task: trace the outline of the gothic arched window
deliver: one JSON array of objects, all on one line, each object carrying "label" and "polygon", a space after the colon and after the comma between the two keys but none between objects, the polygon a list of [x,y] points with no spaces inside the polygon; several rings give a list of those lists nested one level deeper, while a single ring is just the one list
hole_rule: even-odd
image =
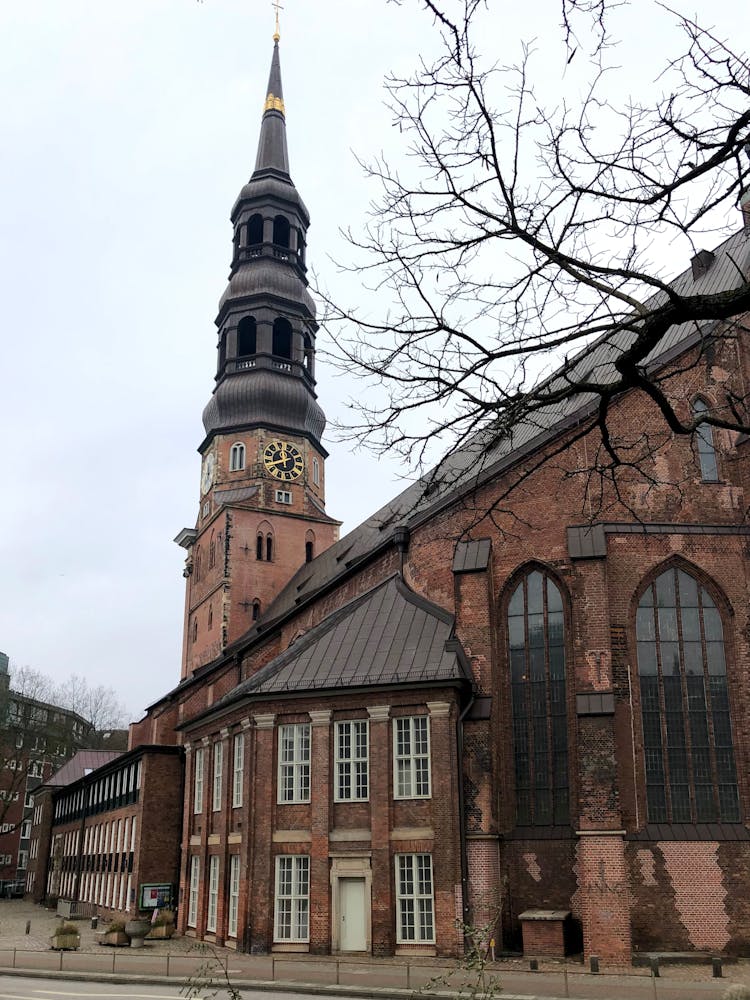
[{"label": "gothic arched window", "polygon": [[255,354],[257,350],[257,330],[256,319],[251,316],[243,318],[238,325],[237,334],[237,356],[242,357]]},{"label": "gothic arched window", "polygon": [[[713,437],[713,428],[704,422],[697,428],[694,439],[700,467],[701,479],[706,482],[717,482],[719,478],[716,452]],[[693,412],[696,417],[702,416],[708,412],[708,407],[704,400],[697,398],[693,405]]]},{"label": "gothic arched window", "polygon": [[245,448],[244,444],[240,442],[235,442],[230,449],[230,471],[242,471],[245,467]]},{"label": "gothic arched window", "polygon": [[255,621],[257,620],[260,614],[260,601],[257,599],[255,599],[252,604],[252,620]]},{"label": "gothic arched window", "polygon": [[719,610],[706,588],[684,570],[672,567],[657,577],[644,591],[637,609],[636,631],[644,746],[648,822],[698,823],[740,821],[739,800],[731,729],[722,618]]},{"label": "gothic arched window", "polygon": [[273,540],[273,536],[270,532],[266,537],[266,561],[273,561],[273,551],[274,545]]},{"label": "gothic arched window", "polygon": [[508,604],[507,619],[513,722],[517,823],[521,825],[559,825],[569,823],[568,749],[565,639],[562,594],[553,580],[545,571],[533,569],[525,574],[514,590]]},{"label": "gothic arched window", "polygon": [[256,540],[256,559],[260,561],[264,559],[264,537],[262,533],[258,533]]}]

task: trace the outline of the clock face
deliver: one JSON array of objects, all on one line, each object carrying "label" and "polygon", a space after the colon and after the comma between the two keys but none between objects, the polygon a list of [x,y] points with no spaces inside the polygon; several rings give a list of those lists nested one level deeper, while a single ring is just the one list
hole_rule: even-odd
[{"label": "clock face", "polygon": [[213,483],[214,471],[214,463],[215,461],[213,453],[210,453],[204,457],[201,479],[201,489],[203,494],[207,493]]},{"label": "clock face", "polygon": [[263,459],[264,465],[269,474],[282,481],[293,481],[300,477],[303,471],[304,465],[302,454],[293,444],[279,440],[268,443],[263,452]]}]

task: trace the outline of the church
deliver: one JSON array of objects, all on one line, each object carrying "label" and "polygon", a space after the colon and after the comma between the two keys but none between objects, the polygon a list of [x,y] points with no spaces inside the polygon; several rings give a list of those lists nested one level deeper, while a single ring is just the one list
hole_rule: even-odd
[{"label": "church", "polygon": [[[70,841],[68,892],[112,915],[136,907],[140,842],[156,810],[174,845],[147,879],[174,885],[180,932],[244,951],[458,956],[467,926],[482,927],[499,951],[594,955],[625,964],[640,950],[747,953],[750,943],[749,636],[747,486],[750,490],[748,441],[711,428],[692,441],[673,438],[651,458],[655,483],[647,492],[628,482],[600,520],[588,517],[579,469],[586,440],[565,445],[578,414],[574,409],[489,446],[478,469],[455,454],[447,482],[414,485],[344,537],[326,505],[323,401],[316,396],[316,318],[306,276],[309,211],[293,184],[288,154],[278,40],[276,36],[254,171],[233,205],[231,276],[219,304],[216,385],[203,414],[198,516],[175,540],[185,551],[186,597],[180,681],[131,726],[130,750],[116,766],[127,775],[96,808],[99,826],[134,810],[127,859],[113,831],[109,850],[92,836]],[[750,344],[684,325],[656,359],[685,407],[712,407],[718,390],[750,378]],[[728,288],[750,270],[750,198],[728,243],[698,256],[676,282],[694,290]],[[60,792],[50,824],[53,840],[80,823],[97,783],[96,771]],[[615,421],[648,429],[661,417],[643,397],[628,393],[616,402]],[[511,494],[512,524],[491,512],[520,468],[529,472]]]}]

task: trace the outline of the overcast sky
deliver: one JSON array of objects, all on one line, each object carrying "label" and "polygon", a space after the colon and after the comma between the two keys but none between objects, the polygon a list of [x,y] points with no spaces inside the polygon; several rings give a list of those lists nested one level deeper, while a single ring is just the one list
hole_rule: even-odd
[{"label": "overcast sky", "polygon": [[[184,590],[183,552],[171,541],[182,527],[194,525],[198,505],[200,415],[214,385],[216,304],[225,286],[231,249],[230,208],[252,168],[272,48],[273,12],[267,0],[27,0],[0,4],[0,310],[2,329],[0,380],[3,488],[0,494],[0,647],[17,665],[30,665],[60,680],[74,671],[117,690],[133,717],[179,680]],[[284,0],[281,53],[292,176],[312,215],[307,258],[327,287],[356,302],[360,294],[354,278],[340,278],[330,259],[348,259],[339,228],[360,225],[372,195],[353,157],[401,147],[383,103],[382,78],[387,69],[407,70],[432,46],[431,24],[416,0],[398,6],[381,0]],[[400,488],[398,466],[357,454],[328,437],[327,509],[352,528]],[[490,0],[494,20],[483,41],[502,61],[517,58],[522,38],[558,38],[559,0],[539,0],[518,9]],[[669,40],[668,19],[645,0],[622,12],[623,55],[638,82],[654,80]],[[346,397],[358,391],[351,379],[334,378],[319,364],[319,399],[329,417],[343,417]],[[744,0],[716,0],[711,6],[712,21],[729,37],[748,21]],[[556,43],[541,60],[552,88],[566,73],[563,49]]]}]

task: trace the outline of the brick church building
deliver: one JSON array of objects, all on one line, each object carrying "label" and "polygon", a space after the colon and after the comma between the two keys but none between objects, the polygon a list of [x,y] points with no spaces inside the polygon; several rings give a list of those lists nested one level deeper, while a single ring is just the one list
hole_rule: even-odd
[{"label": "brick church building", "polygon": [[[181,532],[187,588],[181,681],[131,727],[131,747],[182,746],[184,755],[178,921],[182,932],[247,951],[458,955],[464,944],[457,920],[491,924],[499,951],[547,940],[614,961],[628,962],[635,950],[746,952],[750,946],[750,678],[747,499],[750,481],[749,443],[727,432],[707,429],[693,441],[671,438],[652,457],[653,486],[625,481],[599,520],[588,517],[580,468],[588,441],[565,442],[592,404],[585,398],[491,446],[478,465],[461,452],[451,457],[447,482],[414,485],[343,538],[325,503],[324,414],[315,392],[316,320],[306,278],[308,211],[291,180],[277,37],[254,171],[234,205],[231,277],[219,305],[217,382],[205,411],[197,524]],[[673,330],[653,361],[685,409],[716,406],[717,393],[750,383],[750,347],[746,337],[724,339],[688,325]],[[696,292],[732,287],[750,270],[749,223],[725,244],[699,256],[675,283]],[[642,395],[628,394],[617,402],[613,420],[618,427],[662,427],[660,415]],[[529,473],[495,514],[484,517],[521,469]],[[588,351],[586,363],[606,365],[613,347],[605,344]]]}]

